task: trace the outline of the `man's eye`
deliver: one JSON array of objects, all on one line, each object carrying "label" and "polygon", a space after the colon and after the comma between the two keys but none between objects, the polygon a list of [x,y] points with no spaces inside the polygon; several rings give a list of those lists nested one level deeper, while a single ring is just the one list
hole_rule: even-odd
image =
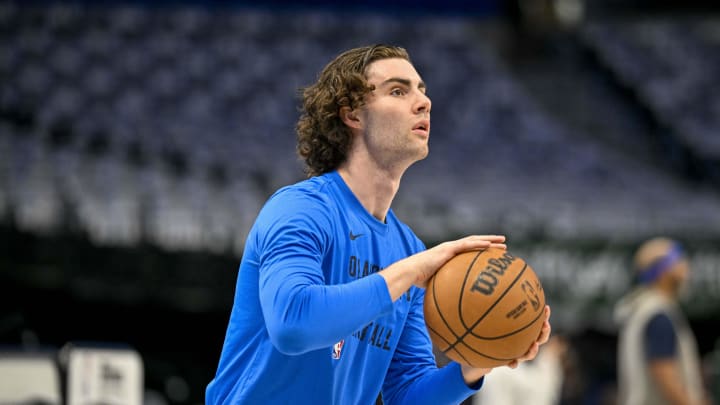
[{"label": "man's eye", "polygon": [[404,95],[405,93],[405,91],[404,90],[399,88],[394,88],[396,89],[392,89],[390,94],[393,95]]}]

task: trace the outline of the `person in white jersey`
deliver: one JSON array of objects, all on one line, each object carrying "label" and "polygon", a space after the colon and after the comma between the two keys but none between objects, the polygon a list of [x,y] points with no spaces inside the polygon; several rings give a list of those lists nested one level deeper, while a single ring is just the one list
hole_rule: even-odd
[{"label": "person in white jersey", "polygon": [[617,303],[615,314],[619,327],[617,363],[618,367],[618,405],[709,405],[701,377],[701,368],[696,341],[687,319],[680,307],[678,300],[690,273],[689,261],[683,249],[677,241],[661,237],[648,240],[639,247],[634,257],[636,286]]}]

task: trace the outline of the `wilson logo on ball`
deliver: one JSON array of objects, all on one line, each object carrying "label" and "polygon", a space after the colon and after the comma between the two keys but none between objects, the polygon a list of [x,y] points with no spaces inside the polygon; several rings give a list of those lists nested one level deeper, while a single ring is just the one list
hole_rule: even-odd
[{"label": "wilson logo on ball", "polygon": [[498,258],[489,260],[487,265],[483,271],[479,273],[471,288],[471,291],[478,292],[485,295],[492,295],[498,283],[498,277],[502,277],[516,258],[508,252]]}]

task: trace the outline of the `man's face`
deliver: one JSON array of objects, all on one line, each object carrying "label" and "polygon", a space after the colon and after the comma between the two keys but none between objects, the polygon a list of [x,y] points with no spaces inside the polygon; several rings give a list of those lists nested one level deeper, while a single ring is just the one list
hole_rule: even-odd
[{"label": "man's face", "polygon": [[407,166],[426,157],[428,153],[428,144],[430,129],[430,116],[431,102],[425,93],[425,84],[411,63],[404,59],[394,58],[375,61],[368,68],[367,73],[368,83],[376,88],[366,98],[366,104],[360,108],[360,116],[363,123],[363,140],[370,155],[381,167],[390,168]]}]

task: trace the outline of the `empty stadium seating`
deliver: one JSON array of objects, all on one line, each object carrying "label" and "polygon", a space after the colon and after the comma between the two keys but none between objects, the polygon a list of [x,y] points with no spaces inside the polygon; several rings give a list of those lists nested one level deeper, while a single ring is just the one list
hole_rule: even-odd
[{"label": "empty stadium seating", "polygon": [[654,17],[615,21],[598,21],[588,25],[583,31],[583,37],[598,53],[624,83],[636,91],[638,96],[666,126],[674,128],[676,132],[691,149],[700,155],[720,161],[720,139],[716,135],[720,122],[720,84],[717,79],[720,75],[720,22],[716,16],[700,17],[676,17]]},{"label": "empty stadium seating", "polygon": [[[542,113],[501,63],[496,45],[480,33],[489,28],[472,18],[419,16],[409,21],[374,13],[348,15],[319,11],[277,12],[261,9],[146,8],[135,5],[95,7],[61,3],[32,7],[0,2],[0,204],[0,218],[28,232],[47,233],[70,229],[85,233],[97,244],[128,246],[147,241],[169,250],[195,250],[241,254],[246,233],[258,209],[275,188],[302,178],[302,169],[294,153],[294,124],[297,118],[297,89],[312,82],[318,70],[340,50],[375,42],[395,43],[407,47],[426,82],[433,102],[433,126],[430,157],[409,170],[394,209],[427,240],[440,240],[448,235],[486,230],[506,233],[515,238],[632,240],[658,232],[716,238],[720,233],[720,193],[707,186],[691,184],[584,137],[576,137],[559,122]],[[646,101],[706,153],[717,153],[717,92],[704,86],[718,76],[719,61],[687,55],[706,55],[704,42],[685,37],[667,49],[641,48],[656,59],[640,57],[626,47],[624,33],[668,37],[677,28],[659,23],[625,27],[590,26],[586,34],[616,68],[646,96]],[[693,76],[662,76],[662,69],[691,69]],[[665,63],[656,78],[638,60],[653,64]],[[677,96],[697,92],[690,108]],[[696,108],[705,99],[711,100],[704,109]]]}]

